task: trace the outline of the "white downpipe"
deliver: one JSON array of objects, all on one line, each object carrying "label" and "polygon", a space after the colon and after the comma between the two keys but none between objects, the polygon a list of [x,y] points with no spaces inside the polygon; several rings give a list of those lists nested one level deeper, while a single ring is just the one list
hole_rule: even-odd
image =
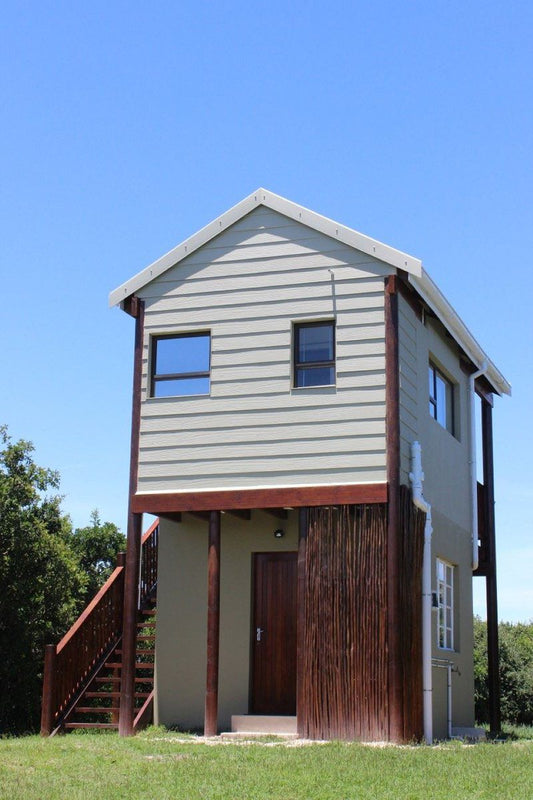
[{"label": "white downpipe", "polygon": [[427,503],[422,494],[424,475],[421,462],[421,447],[418,441],[411,444],[411,458],[412,470],[409,475],[412,487],[414,505],[427,514],[425,523],[422,577],[422,662],[424,738],[429,745],[433,742],[433,714],[432,691],[432,656],[431,623],[432,600],[431,585],[431,548],[432,528],[431,505]]},{"label": "white downpipe", "polygon": [[487,370],[488,366],[485,360],[479,369],[474,373],[469,376],[470,412],[470,457],[469,461],[470,465],[471,493],[471,519],[472,541],[472,568],[474,572],[479,566],[478,538],[478,515],[477,492],[476,438],[475,399],[475,382],[477,378],[484,374]]}]

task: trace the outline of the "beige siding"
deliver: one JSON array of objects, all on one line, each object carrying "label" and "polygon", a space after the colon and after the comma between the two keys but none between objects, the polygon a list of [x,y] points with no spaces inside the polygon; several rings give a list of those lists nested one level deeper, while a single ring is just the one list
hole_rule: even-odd
[{"label": "beige siding", "polygon": [[[203,728],[206,678],[207,596],[207,524],[184,514],[181,524],[162,520],[159,557],[158,610],[156,653],[156,723],[177,726],[185,728]],[[252,577],[252,553],[280,550],[298,550],[297,513],[291,511],[289,519],[281,521],[259,511],[253,511],[251,521],[243,521],[229,515],[222,515],[221,534],[221,562],[219,696],[219,729],[229,731],[231,715],[249,713],[250,648]],[[274,529],[282,527],[286,536],[279,540],[273,536]]]},{"label": "beige siding", "polygon": [[[467,377],[461,369],[459,350],[445,333],[441,325],[429,316],[423,324],[401,295],[399,301],[400,351],[400,401],[401,481],[408,484],[410,465],[410,444],[417,439],[422,447],[422,464],[425,475],[424,496],[432,506],[433,526],[432,551],[432,590],[436,590],[436,559],[441,558],[454,565],[455,593],[455,650],[450,652],[437,647],[437,614],[432,615],[433,658],[450,660],[459,671],[452,674],[453,725],[457,727],[474,725],[472,641],[471,501],[469,467],[469,435],[470,427]],[[428,367],[431,358],[454,383],[457,430],[455,437],[431,417],[429,412]],[[433,668],[433,700],[434,734],[438,737],[446,736],[446,670]]]},{"label": "beige siding", "polygon": [[[261,486],[385,482],[385,362],[383,277],[391,271],[381,262],[261,206],[142,290],[146,310],[143,370],[142,409],[138,489],[142,492]],[[211,396],[154,399],[148,396],[150,335],[198,330],[211,331]],[[337,355],[337,382],[333,388],[291,389],[292,324],[299,320],[336,319]]]},{"label": "beige siding", "polygon": [[411,443],[418,439],[419,391],[418,382],[424,378],[426,374],[418,360],[417,335],[418,320],[414,312],[402,295],[399,295],[398,315],[399,319],[399,351],[400,373],[400,454],[401,482],[409,486],[410,456]]}]

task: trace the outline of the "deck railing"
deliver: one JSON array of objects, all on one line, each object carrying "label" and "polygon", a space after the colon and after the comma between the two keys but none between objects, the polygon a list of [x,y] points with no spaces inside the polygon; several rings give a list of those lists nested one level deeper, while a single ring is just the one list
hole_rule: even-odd
[{"label": "deck railing", "polygon": [[141,542],[141,562],[139,592],[139,605],[141,606],[153,593],[157,585],[158,545],[159,533],[159,519],[156,519],[154,522],[143,535]]},{"label": "deck railing", "polygon": [[[41,725],[41,735],[50,735],[61,722],[64,716],[96,672],[102,662],[116,646],[122,634],[124,591],[125,553],[120,553],[114,571],[67,633],[57,645],[46,645],[45,652]],[[142,537],[140,587],[140,603],[153,594],[157,583],[158,519]]]}]

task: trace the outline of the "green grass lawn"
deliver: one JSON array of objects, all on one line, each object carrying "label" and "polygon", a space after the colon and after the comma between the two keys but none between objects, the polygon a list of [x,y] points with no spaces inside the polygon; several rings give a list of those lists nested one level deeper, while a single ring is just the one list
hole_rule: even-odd
[{"label": "green grass lawn", "polygon": [[533,800],[533,741],[521,740],[497,744],[466,745],[454,742],[434,747],[378,747],[340,743],[317,744],[298,747],[277,743],[207,745],[158,729],[152,729],[133,738],[121,739],[115,734],[73,734],[46,739],[34,736],[0,740],[0,799],[5,800],[83,800],[115,800],[120,797],[129,800],[177,800],[357,800],[383,798],[395,800],[473,800],[478,798],[520,800]]}]

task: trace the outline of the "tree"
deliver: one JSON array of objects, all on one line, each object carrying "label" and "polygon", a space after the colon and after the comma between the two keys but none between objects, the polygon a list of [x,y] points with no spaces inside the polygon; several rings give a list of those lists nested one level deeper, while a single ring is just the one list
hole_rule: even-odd
[{"label": "tree", "polygon": [[[500,667],[501,701],[502,721],[513,724],[533,725],[533,624],[501,622],[498,627]],[[488,722],[487,642],[486,625],[479,617],[474,617],[474,671],[476,718],[481,722]]]},{"label": "tree", "polygon": [[73,551],[77,554],[80,566],[87,578],[87,584],[83,599],[83,605],[90,601],[111,573],[116,563],[118,553],[125,549],[126,541],[125,536],[114,523],[106,522],[102,523],[97,508],[91,514],[91,524],[86,527],[76,529],[70,540]]},{"label": "tree", "polygon": [[56,494],[48,495],[47,491],[59,489],[59,478],[57,472],[37,466],[32,459],[33,445],[24,439],[12,444],[5,427],[0,428],[0,613],[0,732],[18,733],[35,730],[39,721],[44,644],[58,640],[75,618],[80,596],[84,595],[87,579],[80,568],[78,557],[71,547],[72,530],[69,518],[60,511],[61,498]]}]

